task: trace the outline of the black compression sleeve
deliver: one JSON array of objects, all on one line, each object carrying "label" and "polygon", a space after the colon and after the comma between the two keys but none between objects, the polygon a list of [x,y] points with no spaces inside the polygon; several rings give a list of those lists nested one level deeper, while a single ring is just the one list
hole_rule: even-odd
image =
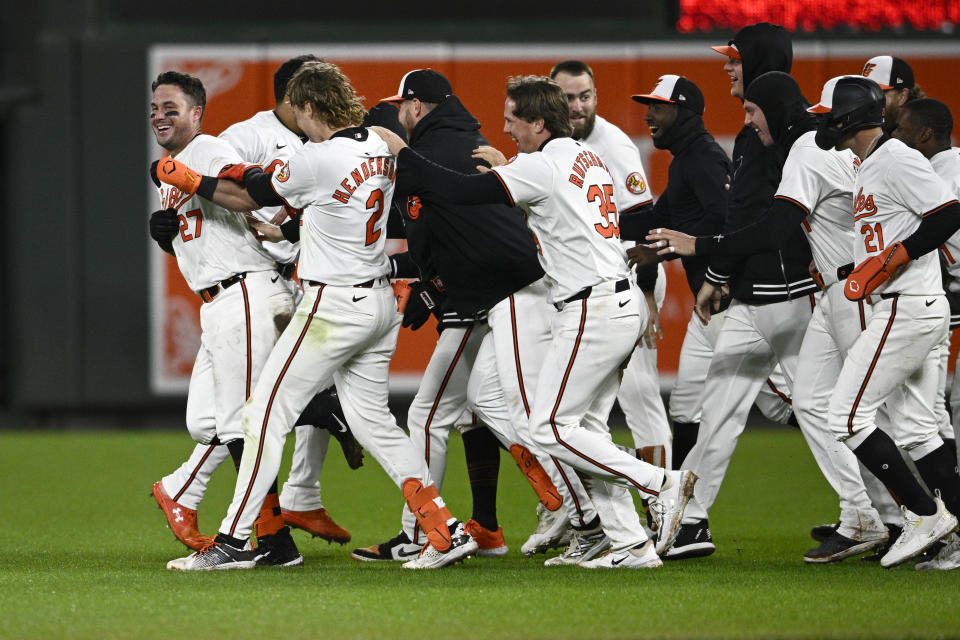
[{"label": "black compression sleeve", "polygon": [[753,223],[731,233],[697,238],[695,251],[696,255],[712,255],[745,256],[777,250],[781,247],[783,241],[789,237],[791,230],[801,223],[807,212],[803,207],[794,201],[782,198],[775,198],[772,206],[759,218]]},{"label": "black compression sleeve", "polygon": [[650,293],[655,290],[658,274],[657,264],[655,263],[636,268],[637,269],[637,282],[640,289],[645,293]]},{"label": "black compression sleeve", "polygon": [[489,204],[505,204],[511,206],[515,204],[498,176],[491,172],[480,174],[464,174],[450,170],[432,162],[408,147],[404,147],[397,155],[398,165],[406,165],[415,176],[414,181],[419,185],[411,185],[411,191],[429,199],[428,193],[432,193],[452,203],[468,205]]},{"label": "black compression sleeve", "polygon": [[299,242],[300,238],[299,223],[299,219],[291,219],[280,225],[280,229],[285,239],[290,242],[293,243]]},{"label": "black compression sleeve", "polygon": [[910,258],[914,260],[935,249],[942,244],[960,229],[960,205],[957,201],[953,201],[928,213],[924,216],[915,232],[901,242]]},{"label": "black compression sleeve", "polygon": [[402,253],[394,254],[389,256],[392,269],[391,277],[398,278],[416,278],[420,277],[419,269],[413,261],[408,251]]},{"label": "black compression sleeve", "polygon": [[260,168],[255,168],[246,172],[243,185],[253,200],[262,207],[267,206],[278,206],[284,204],[283,200],[277,195],[272,186],[272,174],[264,173]]}]

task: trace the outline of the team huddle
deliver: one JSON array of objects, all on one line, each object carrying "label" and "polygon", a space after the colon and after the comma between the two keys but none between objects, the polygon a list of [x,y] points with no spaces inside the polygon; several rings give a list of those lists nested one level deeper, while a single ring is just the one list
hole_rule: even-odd
[{"label": "team huddle", "polygon": [[[195,552],[166,564],[176,571],[302,565],[290,527],[342,544],[352,538],[323,508],[319,478],[332,434],[353,469],[363,464],[363,449],[380,464],[404,496],[399,534],[351,553],[357,561],[399,561],[408,569],[442,568],[472,555],[502,556],[509,552],[496,513],[500,449],[508,450],[536,495],[539,524],[520,549],[526,557],[560,548],[544,564],[600,568],[647,568],[715,552],[708,516],[753,403],[770,419],[799,427],[840,503],[839,521],[811,530],[819,545],[802,555],[808,563],[828,563],[863,554],[888,568],[916,559],[918,570],[960,568],[960,489],[955,432],[945,398],[951,312],[944,290],[960,290],[960,151],[950,146],[952,118],[945,104],[922,95],[905,60],[884,54],[868,61],[861,73],[827,80],[817,105],[806,100],[790,73],[793,46],[783,27],[761,23],[743,28],[720,52],[743,126],[729,158],[703,125],[704,98],[696,84],[681,75],[662,75],[652,92],[632,96],[644,106],[653,144],[673,155],[664,192],[654,203],[637,148],[623,131],[597,114],[597,90],[590,66],[577,60],[560,61],[547,76],[513,77],[506,84],[503,125],[519,152],[510,160],[481,136],[479,123],[439,72],[420,68],[402,76],[398,92],[367,111],[339,67],[309,54],[286,61],[273,76],[276,106],[211,137],[201,132],[206,95],[200,79],[172,70],[154,80],[150,121],[158,143],[168,154],[150,168],[163,208],[150,216],[150,236],[177,261],[187,285],[201,297],[201,344],[187,394],[187,426],[196,445],[188,460],[153,486],[153,494],[175,536]],[[680,258],[695,301],[668,406],[661,400],[656,350],[666,280],[661,261]],[[388,408],[388,373],[400,326],[419,329],[432,314],[437,319],[438,339],[402,430]],[[196,514],[212,472],[229,457],[238,471],[233,498],[214,538],[199,533]],[[458,519],[441,498],[450,430],[462,434],[473,503],[471,518]],[[622,407],[635,447],[615,445],[606,422],[615,401]],[[295,430],[293,465],[281,491],[277,482],[285,440]],[[387,236],[407,239],[404,254],[386,254]],[[642,520],[631,492],[639,494],[645,513]]]}]

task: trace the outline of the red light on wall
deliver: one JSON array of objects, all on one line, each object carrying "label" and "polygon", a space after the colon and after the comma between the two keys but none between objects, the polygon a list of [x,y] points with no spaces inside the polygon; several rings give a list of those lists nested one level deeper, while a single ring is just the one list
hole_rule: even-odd
[{"label": "red light on wall", "polygon": [[732,3],[727,0],[678,0],[678,17],[675,28],[682,33],[702,32],[717,29],[737,30],[746,25],[764,21],[780,24],[791,31],[811,31],[844,27],[857,30],[874,31],[886,28],[907,28],[923,31],[950,29],[960,21],[960,0],[856,0],[845,2],[826,2],[822,0],[754,0]]}]

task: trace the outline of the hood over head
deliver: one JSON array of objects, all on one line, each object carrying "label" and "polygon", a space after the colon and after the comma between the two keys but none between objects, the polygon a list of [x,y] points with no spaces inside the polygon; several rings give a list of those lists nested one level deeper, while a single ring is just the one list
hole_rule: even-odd
[{"label": "hood over head", "polygon": [[769,71],[779,71],[790,73],[793,57],[791,36],[784,27],[767,22],[761,22],[741,28],[729,43],[731,49],[735,50],[742,61],[742,77],[744,90],[759,76]]},{"label": "hood over head", "polygon": [[816,117],[806,110],[811,106],[802,94],[798,84],[790,75],[779,71],[771,71],[758,76],[745,91],[745,99],[758,105],[763,112],[774,142],[788,152],[794,141],[801,135],[816,128]]}]

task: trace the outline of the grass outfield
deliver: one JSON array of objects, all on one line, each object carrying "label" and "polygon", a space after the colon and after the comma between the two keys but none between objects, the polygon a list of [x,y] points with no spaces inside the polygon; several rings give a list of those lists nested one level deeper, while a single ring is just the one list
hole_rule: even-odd
[{"label": "grass outfield", "polygon": [[[171,535],[149,492],[152,483],[183,460],[191,444],[185,433],[161,431],[121,432],[0,432],[0,470],[6,542],[0,562],[0,638],[161,638],[165,640],[336,638],[522,638],[891,637],[957,637],[960,633],[960,572],[916,572],[910,565],[889,571],[853,559],[834,566],[805,566],[800,555],[813,544],[807,533],[811,525],[833,520],[836,507],[797,431],[764,429],[745,432],[710,520],[719,551],[709,558],[670,563],[658,570],[589,571],[572,567],[542,567],[543,556],[524,558],[518,548],[535,526],[534,497],[505,453],[501,463],[500,514],[511,552],[505,559],[474,559],[442,571],[408,572],[396,564],[360,564],[349,558],[350,547],[331,546],[298,531],[294,534],[307,563],[299,569],[180,574],[163,570],[166,561],[187,551]],[[348,470],[334,442],[323,477],[327,509],[364,546],[392,537],[399,526],[400,494],[370,457],[360,471]],[[453,437],[445,498],[455,513],[468,518],[470,501],[459,437]],[[201,529],[213,533],[232,492],[234,473],[226,468],[217,473],[200,514]]]}]

